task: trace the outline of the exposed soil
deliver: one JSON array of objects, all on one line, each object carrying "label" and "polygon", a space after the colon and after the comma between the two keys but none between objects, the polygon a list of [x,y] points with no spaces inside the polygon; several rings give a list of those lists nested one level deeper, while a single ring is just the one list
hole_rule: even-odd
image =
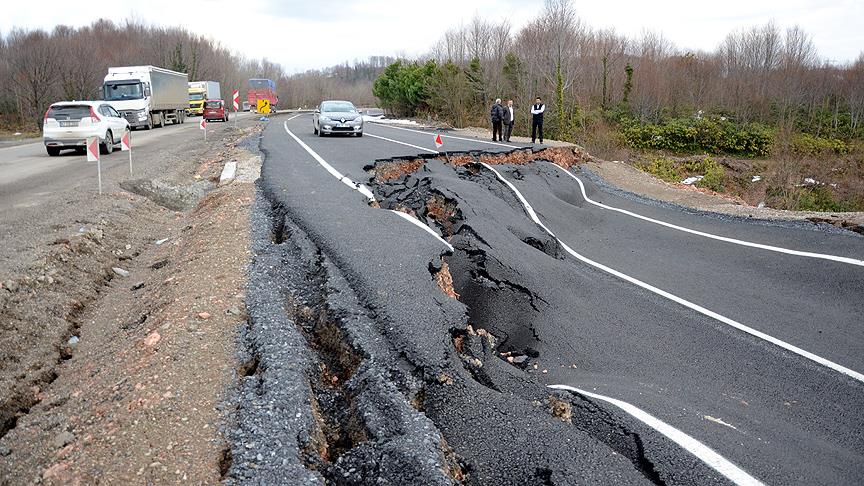
[{"label": "exposed soil", "polygon": [[[236,139],[256,129],[233,131],[228,127],[207,146],[173,148],[186,159],[163,173],[173,188],[199,186],[204,181],[217,180],[224,161],[238,160],[238,180],[208,194],[189,212],[174,212],[155,196],[150,199],[117,189],[79,210],[78,230],[44,245],[41,234],[28,240],[31,250],[5,267],[0,298],[0,484],[93,484],[216,483],[227,466],[226,446],[220,430],[225,418],[220,410],[226,387],[236,381],[235,337],[238,326],[245,321],[244,291],[248,249],[248,215],[261,158],[235,146]],[[31,238],[22,228],[21,238]]]}]

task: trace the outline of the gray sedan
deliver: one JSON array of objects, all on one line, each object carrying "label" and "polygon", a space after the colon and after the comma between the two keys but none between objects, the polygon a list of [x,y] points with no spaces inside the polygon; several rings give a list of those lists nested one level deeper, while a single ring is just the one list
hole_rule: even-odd
[{"label": "gray sedan", "polygon": [[316,110],[313,116],[313,131],[316,135],[323,136],[326,134],[333,134],[337,133],[352,134],[359,137],[363,136],[363,117],[352,103],[347,101],[329,100],[322,102]]}]

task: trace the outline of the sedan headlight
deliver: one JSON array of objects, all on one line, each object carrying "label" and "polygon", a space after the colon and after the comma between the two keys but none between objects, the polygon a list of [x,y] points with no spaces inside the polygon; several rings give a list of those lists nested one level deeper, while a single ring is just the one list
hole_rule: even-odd
[{"label": "sedan headlight", "polygon": [[319,122],[328,122],[330,121],[329,117],[328,117],[324,115],[320,115],[319,118]]}]

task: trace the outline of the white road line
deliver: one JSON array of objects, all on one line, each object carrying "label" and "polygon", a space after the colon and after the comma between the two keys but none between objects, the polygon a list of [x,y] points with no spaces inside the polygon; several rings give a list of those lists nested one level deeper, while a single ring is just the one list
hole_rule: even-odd
[{"label": "white road line", "polygon": [[491,171],[506,185],[511,189],[523,205],[530,218],[550,235],[556,239],[569,254],[581,261],[623,280],[638,286],[711,318],[758,338],[848,376],[864,383],[864,374],[853,370],[750,327],[682,298],[663,290],[590,259],[576,252],[562,241],[548,228],[542,223],[531,206],[518,189],[490,165],[483,163],[481,164]]},{"label": "white road line", "polygon": [[738,485],[756,486],[764,484],[707,446],[696,439],[629,403],[616,399],[565,385],[548,385],[549,388],[568,391],[610,403],[650,427],[671,440],[732,482]]},{"label": "white road line", "polygon": [[296,118],[297,118],[303,114],[301,113],[302,114],[297,114],[287,119],[286,122],[287,124],[287,121],[290,121]]},{"label": "white road line", "polygon": [[391,139],[365,132],[364,135],[394,143],[414,148],[424,151],[433,153],[438,155],[439,151],[426,148],[408,143],[396,140]]},{"label": "white road line", "polygon": [[762,244],[716,235],[680,226],[648,217],[626,210],[618,208],[594,201],[587,196],[583,182],[576,176],[569,171],[555,164],[551,164],[572,178],[576,180],[580,188],[582,196],[587,202],[596,206],[666,227],[680,231],[704,237],[735,244],[782,253],[799,256],[828,260],[860,266],[864,266],[864,260],[819,253],[802,251]]},{"label": "white road line", "polygon": [[[364,195],[370,202],[376,202],[374,195],[365,185],[356,183],[346,176],[342,174],[328,163],[324,159],[301,140],[287,127],[287,119],[283,124],[285,131],[321,165],[325,170],[342,183]],[[433,230],[414,217],[405,213],[391,210],[391,211],[414,225],[419,227],[433,236],[447,247],[451,253],[455,250],[453,247]]]},{"label": "white road line", "polygon": [[450,243],[445,240],[433,230],[428,226],[423,223],[415,217],[409,214],[399,211],[393,210],[389,210],[412,224],[422,229],[428,233],[433,236],[448,248],[452,253],[454,249]]},{"label": "white road line", "polygon": [[[470,138],[467,138],[450,135],[441,134],[442,138],[448,138],[460,140],[480,143],[511,148],[524,148],[522,147],[501,143]],[[394,126],[387,124],[375,124],[375,125],[394,129],[429,135],[436,135],[436,133],[427,131],[423,131]],[[373,121],[368,123],[374,123]]]}]

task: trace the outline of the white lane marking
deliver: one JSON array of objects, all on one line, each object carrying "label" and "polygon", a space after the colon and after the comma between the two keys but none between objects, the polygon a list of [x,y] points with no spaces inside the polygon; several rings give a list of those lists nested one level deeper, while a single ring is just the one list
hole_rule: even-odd
[{"label": "white lane marking", "polygon": [[[287,127],[287,119],[283,124],[285,131],[321,165],[325,170],[342,183],[364,195],[370,202],[376,202],[374,195],[365,185],[356,183],[346,176],[342,174],[328,163],[324,159],[301,140]],[[393,212],[432,235],[446,246],[450,252],[454,251],[453,247],[430,228],[415,218],[407,214],[390,210]]]},{"label": "white lane marking", "polygon": [[415,148],[420,150],[436,154],[440,153],[438,151],[426,148],[408,143],[376,135],[366,132],[365,135],[368,136],[379,139],[398,144]]},{"label": "white lane marking", "polygon": [[301,114],[297,114],[287,119],[286,122],[287,124],[287,121],[290,121],[302,115],[302,112]]},{"label": "white lane marking", "polygon": [[599,207],[663,226],[684,232],[717,240],[740,245],[793,255],[828,260],[860,266],[864,266],[864,260],[819,253],[802,251],[762,244],[716,235],[683,227],[618,208],[594,201],[587,196],[585,188],[581,180],[569,171],[555,164],[551,164],[572,178],[576,180],[580,188],[582,196],[589,203]]},{"label": "white lane marking", "polygon": [[403,212],[394,210],[389,210],[412,224],[422,229],[428,233],[433,236],[442,243],[453,253],[454,249],[450,243],[445,240],[433,230],[428,226],[423,223],[418,219],[413,216]]},{"label": "white lane marking", "polygon": [[671,440],[732,482],[738,485],[762,485],[763,483],[719,454],[709,447],[696,439],[631,404],[620,400],[590,392],[566,385],[548,385],[549,388],[568,391],[606,402],[612,404]]},{"label": "white lane marking", "polygon": [[[467,138],[450,135],[440,134],[444,138],[448,138],[460,140],[480,143],[511,148],[525,148],[523,147],[501,143],[482,140],[479,139]],[[407,128],[384,124],[377,124],[375,125],[394,129],[407,131],[427,135],[436,135],[436,133],[411,129]],[[374,123],[373,121],[368,123]]]},{"label": "white lane marking", "polygon": [[358,184],[342,174],[334,168],[322,158],[313,150],[295,135],[287,126],[287,120],[283,124],[284,128],[289,135],[316,160],[325,170],[342,183],[366,196],[371,202],[375,202],[374,196],[370,190],[362,184]]},{"label": "white lane marking", "polygon": [[482,165],[491,171],[514,192],[525,208],[530,218],[550,235],[556,239],[569,254],[581,261],[628,282],[638,286],[711,318],[770,343],[862,382],[864,382],[864,374],[860,373],[774,337],[745,325],[701,306],[663,290],[590,259],[576,252],[562,241],[542,223],[531,206],[518,189],[490,165],[482,162]]}]

